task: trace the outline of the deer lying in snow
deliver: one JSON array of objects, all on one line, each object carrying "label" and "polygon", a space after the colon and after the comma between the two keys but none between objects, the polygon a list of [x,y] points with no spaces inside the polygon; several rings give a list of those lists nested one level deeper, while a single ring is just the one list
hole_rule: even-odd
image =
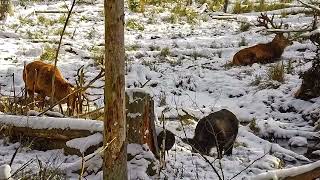
[{"label": "deer lying in snow", "polygon": [[281,57],[282,54],[287,46],[292,44],[292,42],[281,33],[278,33],[271,42],[264,44],[258,44],[254,46],[243,49],[236,53],[233,58],[232,65],[248,65],[256,63],[269,63],[273,62]]},{"label": "deer lying in snow", "polygon": [[[35,61],[26,65],[23,71],[23,79],[25,83],[26,89],[33,102],[34,94],[35,92],[39,94],[43,102],[41,105],[44,106],[44,101],[46,96],[51,97],[52,89],[52,76],[55,75],[54,88],[54,101],[57,102],[61,100],[74,91],[73,86],[64,79],[60,71],[56,67],[55,71],[53,65],[44,63],[40,61]],[[69,115],[73,114],[75,107],[76,96],[77,95],[73,94],[60,103],[62,104],[67,103]],[[33,108],[33,105],[30,107]]]},{"label": "deer lying in snow", "polygon": [[[277,33],[277,34],[271,42],[264,44],[258,44],[254,46],[243,49],[236,53],[233,58],[232,65],[248,65],[256,63],[268,63],[273,62],[280,58],[284,50],[287,46],[292,44],[292,41],[287,38],[280,32],[281,33]],[[255,26],[262,26],[266,28],[266,29],[270,29],[281,30],[281,29],[283,25],[282,19],[280,23],[275,23],[274,20],[275,15],[272,15],[271,18],[265,13],[261,13],[261,15],[257,17],[257,22],[259,23]]]}]

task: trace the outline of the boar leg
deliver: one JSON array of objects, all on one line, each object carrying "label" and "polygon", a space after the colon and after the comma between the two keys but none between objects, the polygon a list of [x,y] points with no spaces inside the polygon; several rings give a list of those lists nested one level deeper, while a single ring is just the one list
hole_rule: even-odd
[{"label": "boar leg", "polygon": [[229,142],[225,147],[225,154],[229,156],[230,155],[232,155],[233,146],[235,141],[235,138],[233,138],[232,141]]},{"label": "boar leg", "polygon": [[226,147],[225,154],[229,156],[230,155],[232,155],[233,145],[232,143],[230,146]]},{"label": "boar leg", "polygon": [[224,147],[223,149],[224,145],[225,144],[219,144],[217,147],[218,159],[222,159],[223,153],[223,151]]}]

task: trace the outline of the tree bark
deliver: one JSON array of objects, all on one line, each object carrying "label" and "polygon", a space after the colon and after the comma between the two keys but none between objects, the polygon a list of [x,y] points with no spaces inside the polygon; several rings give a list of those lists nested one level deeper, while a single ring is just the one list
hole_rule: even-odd
[{"label": "tree bark", "polygon": [[13,13],[12,10],[13,12],[12,8],[12,4],[11,0],[1,0],[0,3],[0,20],[2,20],[6,19],[6,18],[8,14],[12,14]]},{"label": "tree bark", "polygon": [[155,156],[159,158],[159,151],[156,132],[155,125],[154,103],[152,97],[148,93],[144,92],[140,89],[129,89],[126,94],[126,105],[127,113],[126,117],[127,125],[127,135],[128,143],[134,143],[144,145],[142,144],[147,144]]},{"label": "tree bark", "polygon": [[225,14],[227,12],[227,8],[229,3],[229,0],[224,0],[224,4],[223,11]]},{"label": "tree bark", "polygon": [[124,82],[125,84],[124,75],[124,11],[124,0],[104,0],[105,24],[105,102],[104,135],[104,146],[108,146],[107,147],[104,153],[104,157],[103,178],[107,180],[119,179],[123,180],[127,180],[127,155],[126,151],[127,146],[126,135],[125,106],[124,97],[125,99]]}]

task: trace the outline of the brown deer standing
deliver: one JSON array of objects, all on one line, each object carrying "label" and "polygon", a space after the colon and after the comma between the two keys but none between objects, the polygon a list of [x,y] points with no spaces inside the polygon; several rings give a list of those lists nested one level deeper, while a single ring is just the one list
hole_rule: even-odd
[{"label": "brown deer standing", "polygon": [[[33,102],[35,92],[39,94],[42,101],[42,105],[41,103],[42,109],[44,105],[44,101],[46,96],[50,97],[52,89],[52,76],[55,75],[54,92],[54,101],[56,102],[60,101],[68,95],[72,94],[63,101],[62,100],[61,104],[67,103],[69,115],[72,115],[74,112],[76,99],[76,95],[71,93],[74,91],[73,86],[64,79],[60,71],[56,67],[55,71],[53,65],[44,63],[40,61],[35,61],[26,65],[23,71],[23,79],[25,83],[27,91]],[[31,107],[33,109],[33,103]]]},{"label": "brown deer standing", "polygon": [[[258,44],[254,46],[243,49],[236,53],[233,58],[232,65],[248,65],[256,63],[268,63],[273,62],[280,58],[284,50],[287,46],[292,44],[292,41],[287,38],[282,34],[284,33],[278,33],[271,42],[264,44]],[[258,18],[259,26],[263,26],[269,29],[269,28],[268,24],[270,23],[272,27],[278,29],[282,26],[282,21],[280,25],[275,25],[273,21],[274,17],[273,15],[271,19],[265,14],[260,14],[262,15]]]}]

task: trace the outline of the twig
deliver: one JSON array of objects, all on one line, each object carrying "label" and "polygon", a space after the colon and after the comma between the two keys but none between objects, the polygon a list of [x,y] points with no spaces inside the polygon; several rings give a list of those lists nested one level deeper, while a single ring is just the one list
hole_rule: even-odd
[{"label": "twig", "polygon": [[150,79],[148,80],[143,84],[139,83],[141,84],[141,88],[144,88],[146,86],[144,85],[148,85],[146,84],[152,80]]},{"label": "twig", "polygon": [[9,167],[10,166],[11,167],[16,156],[18,152],[21,147],[21,143],[19,146],[15,151],[10,161]]},{"label": "twig", "polygon": [[31,159],[28,161],[19,168],[13,173],[9,179],[13,177],[18,173],[27,167],[32,163],[36,160],[35,159]]},{"label": "twig", "polygon": [[[24,89],[25,89],[24,92],[24,96],[25,104],[23,104],[27,107],[28,101],[27,96],[28,91],[27,90],[27,86],[26,88],[27,84],[25,82]],[[24,67],[23,71],[25,71],[26,63],[25,61],[24,63]],[[26,107],[26,112],[27,110],[27,109]]]},{"label": "twig", "polygon": [[[38,10],[34,12],[35,14],[48,13],[54,13],[52,14],[57,13],[67,13],[71,11],[63,10]],[[74,13],[82,13],[88,10],[76,10],[78,11],[74,11]],[[101,12],[101,10],[95,10],[92,12]]]},{"label": "twig", "polygon": [[260,31],[266,30],[264,31],[271,32],[281,32],[285,33],[296,32],[307,32],[313,30],[311,29],[263,29]]},{"label": "twig", "polygon": [[181,107],[182,112],[184,112],[187,116],[191,117],[197,121],[199,121],[199,119],[192,115],[182,108]]},{"label": "twig", "polygon": [[[92,114],[93,114],[105,108],[103,107],[105,106],[101,107],[92,111],[82,114],[81,114],[77,116],[81,118]],[[74,115],[74,117],[75,117],[75,116]]]},{"label": "twig", "polygon": [[104,146],[103,149],[99,150],[101,151],[95,152],[94,153],[90,158],[89,158],[85,160],[85,162],[89,161],[91,159],[97,154],[99,154],[105,151],[112,142],[113,144],[113,142],[116,138],[115,136],[111,141]]},{"label": "twig", "polygon": [[51,39],[30,39],[30,42],[35,43],[49,43],[58,44],[59,42],[59,41]]},{"label": "twig", "polygon": [[[23,23],[19,23],[19,26],[16,28],[15,33],[17,33],[17,32],[20,28],[21,26],[22,28]],[[26,15],[23,19],[25,19],[31,16],[34,12],[29,13],[31,14]]]},{"label": "twig", "polygon": [[82,158],[81,165],[81,169],[79,177],[79,180],[81,180],[84,172],[84,167],[85,169],[84,164],[85,162],[84,157],[84,153],[82,153]]},{"label": "twig", "polygon": [[15,75],[13,72],[12,76],[13,84],[13,93],[14,99],[13,106],[15,115],[16,113],[16,108],[17,110],[16,105],[17,107],[16,98],[15,83]]},{"label": "twig", "polygon": [[272,148],[272,145],[269,151],[268,151],[262,156],[257,159],[256,159],[253,161],[246,167],[242,170],[236,174],[231,178],[228,180],[232,180],[233,179],[239,175],[247,169],[256,162],[264,157],[268,154],[269,154]]}]

